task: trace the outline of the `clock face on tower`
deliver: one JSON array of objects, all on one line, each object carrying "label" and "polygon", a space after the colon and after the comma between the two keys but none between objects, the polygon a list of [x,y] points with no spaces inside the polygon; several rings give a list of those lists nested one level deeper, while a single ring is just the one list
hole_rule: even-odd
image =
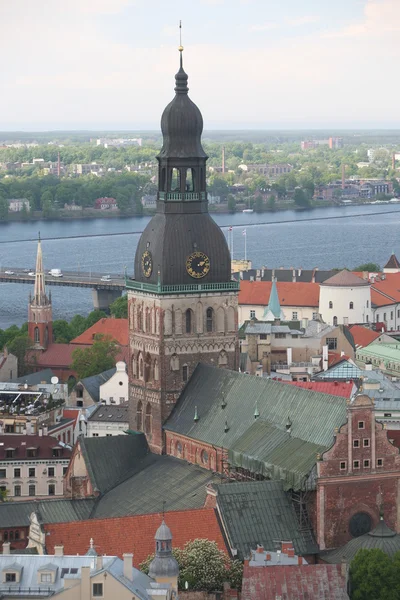
[{"label": "clock face on tower", "polygon": [[208,256],[202,252],[197,251],[189,255],[186,261],[186,270],[190,276],[197,279],[202,278],[208,274],[210,270],[210,260]]},{"label": "clock face on tower", "polygon": [[153,269],[153,263],[152,256],[150,252],[151,251],[146,250],[142,255],[141,260],[141,265],[143,273],[146,278],[150,277]]}]

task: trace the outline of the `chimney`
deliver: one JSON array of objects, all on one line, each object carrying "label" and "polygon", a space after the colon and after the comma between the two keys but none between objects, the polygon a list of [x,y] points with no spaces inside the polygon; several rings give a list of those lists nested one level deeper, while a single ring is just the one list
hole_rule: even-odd
[{"label": "chimney", "polygon": [[257,544],[257,547],[256,552],[260,554],[264,552],[264,547],[261,545]]},{"label": "chimney", "polygon": [[366,363],[365,366],[365,370],[368,371],[372,371],[372,367],[373,367],[372,363]]},{"label": "chimney", "polygon": [[31,435],[32,433],[32,423],[29,421],[27,421],[26,424],[26,433],[27,435]]},{"label": "chimney", "polygon": [[123,574],[125,578],[131,581],[132,581],[133,570],[133,554],[131,553],[124,553],[123,556]]},{"label": "chimney", "polygon": [[300,567],[303,563],[303,560],[301,556],[298,556],[298,564]]},{"label": "chimney", "polygon": [[[81,568],[81,597],[84,598],[89,598],[91,597],[90,574],[90,566],[86,566]],[[65,584],[68,580],[69,579],[64,579],[64,586],[65,588]]]},{"label": "chimney", "polygon": [[47,425],[43,425],[43,435],[46,436],[48,435],[48,427]]},{"label": "chimney", "polygon": [[265,559],[267,562],[270,561],[271,561],[271,554],[269,553],[267,553]]},{"label": "chimney", "polygon": [[294,268],[292,271],[292,282],[296,282],[296,271]]},{"label": "chimney", "polygon": [[3,545],[3,555],[10,554],[11,552],[11,546],[10,542],[4,542]]},{"label": "chimney", "polygon": [[103,568],[103,556],[101,555],[97,555],[96,560],[96,570],[102,570]]},{"label": "chimney", "polygon": [[287,363],[289,367],[292,363],[292,348],[287,348]]},{"label": "chimney", "polygon": [[43,429],[41,426],[38,431],[38,434],[41,438],[43,435]]},{"label": "chimney", "polygon": [[64,554],[64,546],[62,545],[55,545],[54,548],[54,556],[63,556]]},{"label": "chimney", "polygon": [[294,548],[292,547],[287,549],[287,556],[291,558],[294,558],[295,554]]}]

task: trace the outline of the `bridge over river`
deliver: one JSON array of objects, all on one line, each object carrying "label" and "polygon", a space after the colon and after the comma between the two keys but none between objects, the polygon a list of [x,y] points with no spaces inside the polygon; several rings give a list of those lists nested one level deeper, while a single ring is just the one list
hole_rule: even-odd
[{"label": "bridge over river", "polygon": [[[104,310],[107,311],[111,303],[119,297],[126,288],[124,274],[108,274],[92,272],[72,271],[62,271],[62,277],[57,277],[48,273],[45,276],[46,286],[59,286],[89,288],[92,292],[94,309]],[[35,274],[32,270],[10,267],[6,267],[2,266],[0,270],[0,282],[9,283],[30,284],[34,284],[35,278]]]}]

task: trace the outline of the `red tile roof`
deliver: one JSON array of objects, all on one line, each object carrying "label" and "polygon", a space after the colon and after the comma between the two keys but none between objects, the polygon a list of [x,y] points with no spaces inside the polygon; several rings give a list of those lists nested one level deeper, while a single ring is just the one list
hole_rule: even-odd
[{"label": "red tile roof", "polygon": [[350,398],[351,396],[353,385],[352,383],[338,382],[334,381],[326,382],[320,381],[322,382],[311,381],[313,382],[289,381],[283,381],[286,383],[309,390],[327,394],[332,395],[340,396],[341,397]]},{"label": "red tile roof", "polygon": [[[53,448],[58,448],[60,452],[60,458],[71,458],[72,451],[64,447],[59,446],[57,440],[51,436],[27,435],[7,435],[0,436],[0,460],[11,461],[31,460],[35,461],[45,459],[49,459],[54,460],[53,453]],[[14,449],[14,453],[12,458],[6,458],[6,449]],[[27,450],[31,448],[36,448],[36,456],[28,456]]]},{"label": "red tile roof", "polygon": [[[48,554],[54,554],[54,545],[64,545],[64,554],[85,554],[89,547],[89,541],[93,537],[95,550],[99,554],[116,555],[122,558],[123,553],[134,552],[134,564],[137,568],[155,549],[154,536],[162,520],[162,513],[151,514],[105,519],[95,519],[77,522],[50,524],[43,525],[46,535],[46,546]],[[174,547],[182,548],[187,542],[198,538],[216,541],[220,549],[227,553],[227,548],[214,509],[196,509],[183,511],[173,511],[165,513],[165,521],[172,533]]]},{"label": "red tile roof", "polygon": [[314,600],[344,600],[349,598],[346,592],[346,579],[341,573],[341,565],[328,564],[279,566],[251,567],[245,564],[243,577],[242,592],[242,600],[265,600],[278,598],[294,600],[303,600],[307,598]]},{"label": "red tile roof", "polygon": [[71,344],[89,344],[89,345],[93,344],[94,338],[97,335],[101,335],[110,336],[118,342],[122,346],[128,346],[128,319],[106,318],[101,319],[91,327],[84,332],[79,336],[71,341]]},{"label": "red tile roof", "polygon": [[[53,343],[44,351],[35,351],[30,352],[30,356],[35,358],[30,362],[34,362],[35,366],[58,368],[68,368],[72,362],[72,352],[77,347],[66,343]],[[88,344],[84,347],[90,347]]]},{"label": "red tile roof", "polygon": [[346,270],[342,270],[333,276],[323,282],[321,285],[343,287],[367,286],[370,285],[369,280],[364,280],[356,274]]},{"label": "red tile roof", "polygon": [[398,448],[400,448],[400,430],[388,430],[387,432],[387,436],[390,441],[392,441],[393,445]]},{"label": "red tile roof", "polygon": [[[319,304],[319,284],[315,283],[295,282],[277,282],[276,285],[281,306],[304,306],[317,308]],[[244,305],[268,305],[271,290],[272,282],[264,281],[247,281],[242,280],[240,283],[239,300],[239,304]]]},{"label": "red tile roof", "polygon": [[366,327],[359,325],[354,325],[349,327],[355,343],[359,347],[364,347],[368,345],[378,338],[382,334],[372,330]]},{"label": "red tile roof", "polygon": [[80,410],[74,409],[64,409],[63,412],[63,417],[66,419],[73,419],[74,423],[74,427],[76,423],[79,415],[80,414]]},{"label": "red tile roof", "polygon": [[371,283],[371,298],[373,303],[378,306],[385,306],[396,302],[400,302],[400,273],[388,273],[384,275],[385,279],[380,278]]}]

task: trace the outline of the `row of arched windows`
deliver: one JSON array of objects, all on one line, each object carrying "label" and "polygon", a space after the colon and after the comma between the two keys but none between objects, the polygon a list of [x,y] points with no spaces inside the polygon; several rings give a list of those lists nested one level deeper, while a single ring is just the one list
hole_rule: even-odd
[{"label": "row of arched windows", "polygon": [[136,424],[137,431],[142,431],[147,434],[150,434],[152,430],[152,408],[150,403],[147,403],[145,413],[143,413],[143,404],[140,400],[137,405]]},{"label": "row of arched windows", "polygon": [[131,328],[135,330],[152,334],[159,334],[159,323],[158,312],[156,308],[154,307],[151,308],[147,307],[143,310],[143,306],[139,305],[132,304],[130,310],[130,324]]},{"label": "row of arched windows", "polygon": [[132,357],[132,374],[134,378],[141,379],[145,381],[158,381],[159,377],[159,364],[157,358],[152,359],[149,353],[143,355],[143,353],[139,351],[137,354]]},{"label": "row of arched windows", "polygon": [[[169,169],[167,179],[167,169],[163,167],[160,173],[160,190],[166,192],[198,192],[197,169],[184,167],[178,168],[173,168]],[[199,178],[201,183],[203,176],[203,167],[200,167],[199,172],[200,177]]]},{"label": "row of arched windows", "polygon": [[195,312],[191,307],[183,311],[179,309],[165,311],[164,332],[166,335],[179,334],[188,334],[211,333],[215,332],[222,333],[235,331],[235,309],[232,307],[225,308],[221,306],[215,310],[213,307],[207,307],[204,313],[201,304]]}]

